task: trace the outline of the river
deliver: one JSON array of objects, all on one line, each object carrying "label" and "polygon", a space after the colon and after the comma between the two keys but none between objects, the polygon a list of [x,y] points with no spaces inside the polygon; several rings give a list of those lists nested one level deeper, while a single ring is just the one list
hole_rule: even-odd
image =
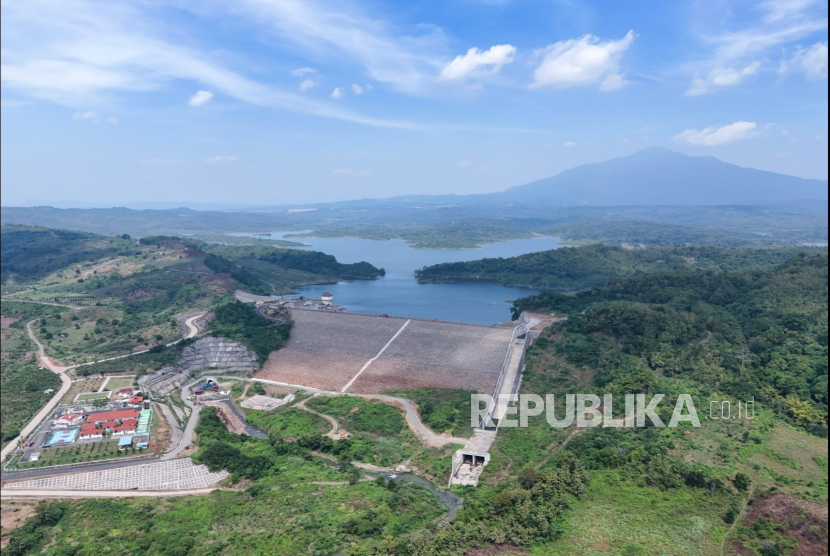
[{"label": "river", "polygon": [[[296,288],[300,295],[318,299],[325,290],[333,295],[334,303],[351,312],[455,321],[478,324],[493,324],[510,320],[510,301],[532,294],[533,289],[501,286],[493,283],[471,282],[448,284],[419,284],[412,273],[421,267],[444,262],[453,262],[495,257],[509,257],[561,247],[557,237],[539,237],[488,244],[476,249],[413,249],[401,240],[372,240],[352,238],[284,238],[289,232],[274,232],[269,234],[255,234],[259,238],[300,240],[311,249],[334,255],[340,263],[368,262],[386,270],[386,275],[378,280],[358,280]],[[250,236],[254,234],[232,234],[239,236]]]}]

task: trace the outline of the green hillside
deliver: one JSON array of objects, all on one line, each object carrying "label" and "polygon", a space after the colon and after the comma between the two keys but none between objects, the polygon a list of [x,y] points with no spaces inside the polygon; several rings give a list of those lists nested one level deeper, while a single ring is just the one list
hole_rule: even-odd
[{"label": "green hillside", "polygon": [[491,258],[465,262],[443,263],[422,268],[415,273],[421,283],[473,280],[493,281],[506,286],[529,286],[544,289],[577,290],[604,285],[610,278],[632,275],[638,272],[690,269],[721,271],[776,267],[800,252],[826,252],[826,248],[731,249],[722,247],[678,246],[631,250],[605,245],[589,245],[581,247],[550,250],[507,258]]}]

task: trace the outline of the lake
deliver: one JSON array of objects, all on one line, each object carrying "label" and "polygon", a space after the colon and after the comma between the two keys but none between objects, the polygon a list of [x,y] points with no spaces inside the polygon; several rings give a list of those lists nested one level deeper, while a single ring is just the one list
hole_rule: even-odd
[{"label": "lake", "polygon": [[[352,238],[318,238],[314,237],[286,238],[286,234],[298,232],[274,232],[270,234],[256,234],[257,238],[300,240],[312,249],[333,255],[342,263],[368,262],[386,270],[386,275],[378,280],[359,280],[296,288],[302,296],[319,299],[324,290],[332,293],[334,303],[352,312],[444,320],[480,324],[494,324],[510,320],[510,301],[532,294],[535,290],[515,287],[503,287],[492,283],[472,282],[452,284],[418,284],[413,272],[421,267],[444,262],[454,262],[496,257],[509,257],[561,247],[557,237],[539,237],[489,244],[477,249],[413,249],[401,240],[386,240],[382,241]],[[235,236],[250,236],[254,234],[240,234]]]}]

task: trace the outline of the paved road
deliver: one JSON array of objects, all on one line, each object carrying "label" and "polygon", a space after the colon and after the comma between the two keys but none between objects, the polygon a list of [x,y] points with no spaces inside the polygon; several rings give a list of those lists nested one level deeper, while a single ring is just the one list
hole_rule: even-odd
[{"label": "paved road", "polygon": [[269,316],[263,313],[263,311],[264,307],[260,305],[261,306],[257,306],[257,311],[259,315],[266,319],[273,321],[278,325],[283,324],[286,322],[284,319],[277,318]]},{"label": "paved road", "polygon": [[182,339],[188,339],[194,337],[199,331],[198,327],[195,325],[195,321],[203,316],[206,312],[202,312],[189,318],[185,321],[185,325],[187,326],[188,330],[187,334]]},{"label": "paved road", "polygon": [[188,447],[191,445],[195,428],[198,422],[198,415],[200,411],[200,407],[194,404],[186,398],[191,396],[190,389],[191,384],[183,387],[181,393],[181,398],[187,405],[191,407],[191,413],[187,423],[182,433],[181,441],[177,447],[161,457],[162,461],[166,461],[175,458]]}]

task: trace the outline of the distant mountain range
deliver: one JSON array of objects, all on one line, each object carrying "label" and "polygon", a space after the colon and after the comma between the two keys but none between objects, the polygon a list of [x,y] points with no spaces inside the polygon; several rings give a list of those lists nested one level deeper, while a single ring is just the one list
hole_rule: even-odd
[{"label": "distant mountain range", "polygon": [[487,195],[496,199],[512,202],[566,205],[757,205],[786,201],[828,200],[828,181],[801,178],[743,167],[723,162],[713,157],[692,157],[663,148],[651,147],[628,156],[597,163],[582,165],[554,176],[511,188],[503,192]]},{"label": "distant mountain range", "polygon": [[[493,208],[510,204],[557,206],[662,206],[765,205],[784,202],[828,201],[828,181],[807,179],[734,165],[710,156],[695,157],[658,147],[650,147],[628,156],[601,162],[581,165],[553,176],[495,193],[460,195],[407,195],[381,199],[358,199],[338,202],[282,205],[251,205],[238,203],[172,202],[147,201],[122,203],[117,206],[138,210],[166,210],[185,208],[200,211],[261,212],[285,212],[288,208],[309,207],[345,208],[420,205],[479,205]],[[86,203],[70,201],[27,202],[25,206],[44,206],[85,209],[112,207],[106,203]]]}]

